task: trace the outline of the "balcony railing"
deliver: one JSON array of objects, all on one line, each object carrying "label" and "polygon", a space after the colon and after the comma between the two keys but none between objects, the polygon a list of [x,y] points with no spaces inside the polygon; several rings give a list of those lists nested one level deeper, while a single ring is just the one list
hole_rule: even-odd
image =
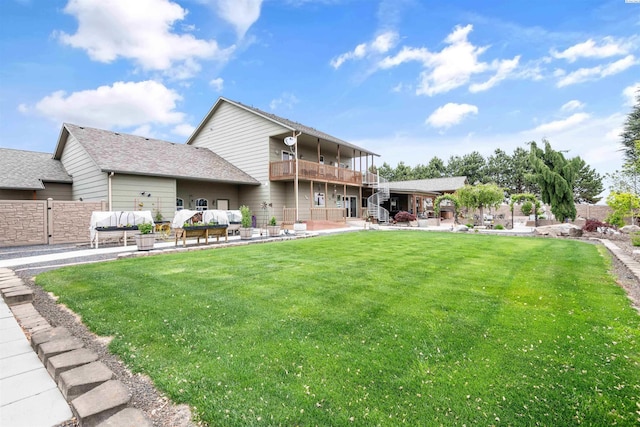
[{"label": "balcony railing", "polygon": [[[363,182],[363,177],[362,173],[354,170],[316,163],[304,160],[298,160],[298,176],[299,180],[357,185],[361,186]],[[286,160],[284,161],[276,161],[270,163],[270,180],[293,180],[295,177],[295,160]]]},{"label": "balcony railing", "polygon": [[[323,221],[346,222],[346,212],[344,208],[300,208],[298,218],[299,220],[306,221],[310,220],[315,221]],[[296,214],[296,208],[283,208],[283,224],[292,224],[295,222]]]}]

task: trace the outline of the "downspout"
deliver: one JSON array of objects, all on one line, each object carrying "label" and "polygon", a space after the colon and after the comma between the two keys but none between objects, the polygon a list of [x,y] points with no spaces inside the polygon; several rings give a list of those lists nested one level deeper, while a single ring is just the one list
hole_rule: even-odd
[{"label": "downspout", "polygon": [[114,172],[110,172],[108,175],[108,201],[109,211],[112,211],[112,177],[114,176]]}]

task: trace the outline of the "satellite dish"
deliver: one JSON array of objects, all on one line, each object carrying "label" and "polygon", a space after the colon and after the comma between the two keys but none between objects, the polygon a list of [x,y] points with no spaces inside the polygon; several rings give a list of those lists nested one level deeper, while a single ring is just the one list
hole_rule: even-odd
[{"label": "satellite dish", "polygon": [[289,136],[284,139],[284,143],[288,146],[292,146],[296,144],[297,140],[295,137],[293,137]]}]

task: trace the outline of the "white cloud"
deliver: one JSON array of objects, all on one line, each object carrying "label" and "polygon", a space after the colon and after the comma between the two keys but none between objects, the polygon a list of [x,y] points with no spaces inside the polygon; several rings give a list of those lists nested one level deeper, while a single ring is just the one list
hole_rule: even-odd
[{"label": "white cloud", "polygon": [[[145,70],[159,70],[167,72],[176,78],[189,78],[199,69],[195,59],[212,59],[225,60],[233,49],[221,50],[215,40],[203,40],[195,38],[192,34],[178,34],[173,31],[173,24],[185,18],[187,11],[177,4],[168,0],[138,0],[129,2],[116,1],[70,0],[63,11],[77,18],[78,28],[75,34],[56,33],[62,43],[77,48],[84,49],[92,60],[108,63],[120,58],[131,59]],[[176,67],[180,70],[170,70]]]},{"label": "white cloud", "polygon": [[20,104],[19,104],[17,108],[19,112],[25,114],[29,112],[29,108],[26,104],[22,103]]},{"label": "white cloud", "polygon": [[626,99],[625,105],[630,106],[635,106],[638,96],[640,96],[640,82],[639,82],[627,87],[623,91],[623,95]]},{"label": "white cloud", "polygon": [[631,43],[627,40],[616,40],[611,37],[605,37],[599,45],[592,39],[582,42],[568,48],[561,52],[554,50],[551,51],[551,55],[557,59],[564,59],[571,63],[581,58],[605,58],[613,56],[618,56],[625,55],[630,51]]},{"label": "white cloud", "polygon": [[589,68],[581,68],[563,76],[561,70],[556,71],[556,76],[562,76],[562,77],[557,83],[557,87],[562,87],[584,82],[596,80],[619,73],[639,63],[633,55],[628,55],[626,57],[603,66],[601,65]]},{"label": "white cloud", "polygon": [[347,60],[361,59],[371,54],[382,54],[386,53],[396,45],[398,41],[398,34],[394,31],[387,31],[378,35],[372,42],[358,44],[353,50],[342,54],[334,58],[330,61],[330,65],[336,69],[343,65]]},{"label": "white cloud", "polygon": [[285,107],[288,109],[292,109],[294,105],[299,102],[295,95],[285,92],[279,98],[275,99],[270,102],[270,108],[273,110],[279,109],[281,107]]},{"label": "white cloud", "polygon": [[393,133],[385,134],[369,139],[348,139],[354,144],[361,146],[380,154],[382,160],[395,167],[401,160],[408,165],[427,164],[435,155],[446,162],[451,156],[468,154],[472,151],[477,151],[486,158],[499,148],[510,154],[518,147],[528,150],[526,142],[534,140],[540,142],[542,137],[547,137],[555,150],[568,150],[567,157],[579,156],[601,174],[612,172],[621,167],[622,157],[620,150],[619,133],[625,118],[624,114],[615,114],[610,116],[593,117],[577,126],[566,128],[558,132],[543,134],[534,129],[509,133],[491,132],[478,132],[458,136],[454,134],[425,136],[406,133]]},{"label": "white cloud", "polygon": [[425,48],[421,48],[403,47],[399,53],[394,56],[386,57],[379,62],[379,68],[386,69],[400,65],[403,63],[411,61],[417,61],[427,65],[434,55]]},{"label": "white cloud", "polygon": [[497,69],[496,73],[490,79],[483,83],[470,85],[469,89],[471,93],[479,92],[487,90],[491,88],[501,81],[507,78],[519,64],[520,57],[519,55],[511,60],[494,61],[491,68]]},{"label": "white cloud", "polygon": [[571,100],[563,105],[560,110],[564,112],[569,112],[582,109],[585,105],[581,102],[577,100]]},{"label": "white cloud", "polygon": [[234,26],[237,34],[239,38],[243,38],[248,30],[260,17],[262,0],[216,0],[217,9],[219,16]]},{"label": "white cloud", "polygon": [[579,124],[590,118],[590,115],[586,113],[576,113],[565,119],[558,120],[542,124],[533,129],[532,131],[544,135],[542,136],[547,136],[547,132],[548,133],[558,132],[573,128]]},{"label": "white cloud", "polygon": [[172,129],[172,133],[186,138],[187,137],[191,136],[191,135],[195,129],[195,127],[189,124],[184,123],[176,126]]},{"label": "white cloud", "polygon": [[219,78],[212,79],[209,83],[209,85],[213,87],[216,92],[222,92],[222,91],[224,87],[224,81],[222,78],[218,77]]},{"label": "white cloud", "polygon": [[139,127],[151,123],[160,125],[179,124],[184,120],[184,113],[176,111],[176,103],[182,99],[180,95],[174,91],[157,82],[151,80],[139,82],[117,82],[110,86],[101,86],[94,90],[86,90],[67,94],[63,91],[55,92],[36,103],[34,110],[58,123],[67,122],[106,129],[115,128]]},{"label": "white cloud", "polygon": [[520,55],[508,60],[495,60],[490,64],[480,61],[479,57],[487,50],[489,46],[476,46],[468,41],[468,35],[473,29],[473,25],[456,26],[452,32],[444,39],[447,46],[438,52],[432,52],[425,48],[405,47],[394,56],[387,56],[378,63],[379,68],[386,69],[397,66],[410,61],[416,61],[421,63],[425,69],[419,74],[419,82],[416,89],[416,94],[432,96],[439,93],[444,93],[469,83],[473,75],[495,70],[495,74],[483,83],[473,84],[469,88],[472,93],[487,90],[513,74],[519,63]]},{"label": "white cloud", "polygon": [[431,58],[429,68],[420,74],[420,82],[415,93],[431,96],[440,93],[444,93],[468,83],[472,74],[484,72],[488,69],[487,63],[478,62],[478,57],[486,51],[487,47],[478,47],[468,42],[467,37],[472,28],[471,24],[464,27],[457,27],[444,41],[450,44]]},{"label": "white cloud", "polygon": [[478,114],[478,109],[475,105],[465,104],[447,103],[447,104],[437,109],[427,118],[426,123],[437,128],[446,128],[459,123],[469,114]]}]

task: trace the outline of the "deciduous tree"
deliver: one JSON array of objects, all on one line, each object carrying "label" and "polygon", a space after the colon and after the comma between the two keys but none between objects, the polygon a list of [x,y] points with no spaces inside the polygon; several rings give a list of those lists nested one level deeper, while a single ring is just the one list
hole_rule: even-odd
[{"label": "deciduous tree", "polygon": [[493,183],[486,184],[466,185],[456,191],[456,195],[462,206],[472,210],[479,209],[480,213],[480,218],[484,217],[483,209],[486,207],[496,207],[502,203],[504,199],[504,189]]}]

